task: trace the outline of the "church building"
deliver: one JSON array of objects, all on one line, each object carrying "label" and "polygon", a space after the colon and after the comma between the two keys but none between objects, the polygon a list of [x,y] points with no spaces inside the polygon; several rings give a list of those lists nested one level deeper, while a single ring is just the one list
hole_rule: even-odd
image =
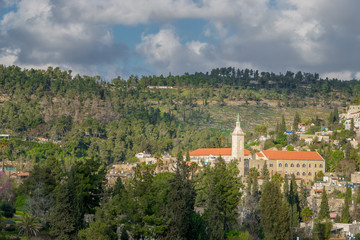
[{"label": "church building", "polygon": [[208,164],[212,165],[216,163],[217,158],[221,156],[227,163],[234,159],[238,160],[238,166],[241,176],[244,176],[248,174],[250,168],[256,168],[260,173],[265,163],[266,163],[271,176],[276,173],[282,174],[294,174],[297,178],[301,178],[307,181],[312,181],[318,172],[321,171],[325,174],[325,161],[318,152],[298,151],[287,151],[265,150],[252,155],[250,151],[244,148],[244,139],[245,135],[240,125],[240,120],[238,115],[234,131],[231,133],[232,137],[232,148],[202,148],[189,152],[190,158],[191,161],[197,163],[200,167],[203,164]]}]

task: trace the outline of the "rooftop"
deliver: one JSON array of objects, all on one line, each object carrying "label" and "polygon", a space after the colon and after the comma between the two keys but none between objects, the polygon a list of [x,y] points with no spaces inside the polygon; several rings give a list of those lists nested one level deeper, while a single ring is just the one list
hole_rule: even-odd
[{"label": "rooftop", "polygon": [[301,151],[285,151],[267,150],[263,150],[262,153],[269,159],[288,160],[323,160],[319,153],[315,152]]},{"label": "rooftop", "polygon": [[[216,156],[220,156],[232,155],[232,148],[201,148],[188,153],[191,156],[206,156],[211,155]],[[246,149],[244,149],[244,155],[249,155],[250,153],[250,151]]]}]

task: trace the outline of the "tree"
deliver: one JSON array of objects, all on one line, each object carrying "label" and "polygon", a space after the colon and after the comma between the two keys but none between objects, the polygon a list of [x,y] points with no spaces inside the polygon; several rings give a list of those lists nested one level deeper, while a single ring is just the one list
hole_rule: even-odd
[{"label": "tree", "polygon": [[261,222],[265,235],[265,239],[276,239],[274,240],[288,239],[290,236],[290,217],[288,203],[282,197],[279,184],[275,181],[265,182],[263,189],[262,194],[260,201]]},{"label": "tree", "polygon": [[304,209],[308,204],[308,203],[307,199],[309,194],[308,193],[304,180],[301,180],[300,189],[299,201],[300,209]]},{"label": "tree", "polygon": [[205,211],[205,219],[208,225],[208,234],[211,239],[224,239],[226,232],[230,231],[236,223],[237,213],[236,209],[239,203],[241,195],[240,189],[242,186],[238,173],[237,162],[233,161],[227,165],[223,159],[220,157],[212,170],[209,189],[209,197]]},{"label": "tree", "polygon": [[78,230],[82,228],[82,217],[81,200],[79,195],[74,190],[78,184],[78,182],[76,182],[74,169],[70,173],[67,181],[61,185],[60,185],[56,195],[56,201],[54,209],[51,215],[49,220],[50,224],[50,234],[57,239],[75,239],[77,235]]},{"label": "tree", "polygon": [[33,236],[37,236],[41,228],[41,224],[36,216],[29,214],[25,214],[22,219],[22,221],[18,223],[19,232],[20,234],[24,234],[28,237]]},{"label": "tree", "polygon": [[285,174],[283,188],[284,199],[287,200],[288,200],[289,196],[289,185],[288,178],[287,174]]},{"label": "tree", "polygon": [[266,163],[264,160],[264,163],[261,173],[262,178],[266,180],[264,181],[268,181],[269,179],[269,171]]},{"label": "tree", "polygon": [[298,129],[298,125],[301,121],[299,113],[296,111],[295,114],[293,124],[294,131],[297,131]]},{"label": "tree", "polygon": [[0,141],[0,147],[2,151],[3,156],[2,163],[2,171],[5,172],[4,167],[5,156],[5,152],[8,146],[9,146],[9,142],[6,138],[2,138]]},{"label": "tree", "polygon": [[322,196],[321,204],[320,205],[320,209],[318,217],[320,219],[326,219],[330,218],[330,213],[329,209],[328,200],[326,192],[325,187],[323,187]]},{"label": "tree", "polygon": [[308,223],[311,221],[313,215],[313,211],[307,206],[303,208],[301,212],[301,217],[305,223],[306,225],[306,230],[307,228]]},{"label": "tree", "polygon": [[166,211],[166,215],[170,222],[168,226],[169,226],[165,233],[165,238],[170,239],[191,239],[192,227],[192,220],[194,213],[195,193],[190,176],[190,171],[188,165],[183,160],[182,154],[178,153],[177,159],[174,178],[170,182],[170,190],[168,196],[168,202]]},{"label": "tree", "polygon": [[318,219],[314,221],[314,228],[313,232],[316,240],[327,240],[329,239],[331,234],[332,224],[330,220],[328,219],[322,221]]},{"label": "tree", "polygon": [[351,222],[351,218],[349,208],[349,204],[351,200],[352,191],[350,186],[347,183],[346,189],[344,205],[342,210],[341,217],[341,222],[344,223],[349,223]]}]

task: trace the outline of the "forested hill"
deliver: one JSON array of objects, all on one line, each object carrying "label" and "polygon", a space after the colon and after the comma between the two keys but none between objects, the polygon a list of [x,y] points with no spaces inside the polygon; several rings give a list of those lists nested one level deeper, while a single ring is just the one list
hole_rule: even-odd
[{"label": "forested hill", "polygon": [[[34,139],[39,137],[62,140],[60,150],[50,152],[56,157],[60,157],[70,161],[83,157],[98,157],[106,163],[128,160],[138,151],[159,152],[177,152],[181,150],[189,150],[200,147],[214,147],[229,146],[228,133],[233,127],[236,114],[240,113],[243,127],[251,132],[257,125],[264,125],[270,128],[276,125],[283,113],[289,122],[297,110],[306,121],[317,116],[325,120],[330,109],[335,106],[344,107],[360,93],[360,82],[356,80],[348,81],[341,81],[337,79],[320,79],[318,74],[288,72],[284,74],[277,74],[246,69],[238,70],[231,68],[214,69],[209,73],[186,74],[179,76],[132,76],[126,80],[119,77],[109,82],[105,82],[98,76],[72,76],[72,72],[50,67],[46,70],[22,69],[16,66],[0,66],[0,133],[6,133],[21,139]],[[11,153],[13,158],[30,158],[36,162],[43,161],[47,155],[46,149],[38,149],[29,154],[29,146]],[[173,88],[160,89],[155,86],[168,86]]]}]

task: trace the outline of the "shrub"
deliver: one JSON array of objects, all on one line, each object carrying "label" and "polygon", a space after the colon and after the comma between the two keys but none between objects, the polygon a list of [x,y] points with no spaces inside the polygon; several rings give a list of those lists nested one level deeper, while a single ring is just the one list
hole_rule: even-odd
[{"label": "shrub", "polygon": [[2,211],[2,215],[7,218],[12,218],[14,215],[16,211],[15,207],[9,202],[4,201],[0,206],[0,210]]}]

